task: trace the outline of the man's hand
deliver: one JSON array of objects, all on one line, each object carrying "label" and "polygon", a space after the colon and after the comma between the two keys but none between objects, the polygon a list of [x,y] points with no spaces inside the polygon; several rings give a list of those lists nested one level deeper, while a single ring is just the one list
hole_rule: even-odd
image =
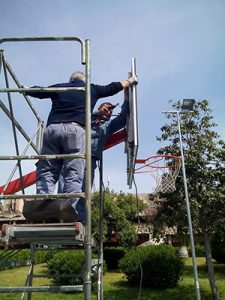
[{"label": "man's hand", "polygon": [[137,76],[130,76],[132,77],[128,77],[130,78],[124,81],[121,81],[121,83],[124,89],[130,87],[135,84],[138,84],[138,80]]},{"label": "man's hand", "polygon": [[129,86],[131,86],[135,84],[138,84],[138,77],[137,76],[134,76],[130,77],[127,81],[129,82]]}]

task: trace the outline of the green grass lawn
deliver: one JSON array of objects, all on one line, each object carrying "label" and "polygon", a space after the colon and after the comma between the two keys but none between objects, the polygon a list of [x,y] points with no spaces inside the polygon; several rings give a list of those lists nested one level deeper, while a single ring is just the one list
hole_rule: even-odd
[{"label": "green grass lawn", "polygon": [[[163,290],[141,289],[141,300],[192,300],[196,299],[195,293],[192,264],[191,259],[185,260],[185,270],[177,288]],[[139,289],[136,287],[127,286],[127,281],[122,273],[114,271],[115,272],[107,272],[104,278],[104,300],[129,300],[138,299]],[[10,270],[0,271],[0,286],[23,286],[29,267],[23,267]],[[205,260],[204,258],[197,258],[200,287],[201,297],[202,300],[210,300],[212,299],[206,271]],[[32,300],[83,300],[83,293],[76,294],[56,293],[33,293]],[[221,300],[225,300],[225,264],[215,264],[216,282],[221,296]],[[2,293],[0,296],[0,300],[9,300],[20,299],[20,294],[11,293],[11,294]],[[33,285],[49,285],[49,279],[34,279]],[[46,267],[44,264],[35,266],[35,274],[39,274],[46,271]],[[93,294],[92,299],[96,299],[96,295]]]}]

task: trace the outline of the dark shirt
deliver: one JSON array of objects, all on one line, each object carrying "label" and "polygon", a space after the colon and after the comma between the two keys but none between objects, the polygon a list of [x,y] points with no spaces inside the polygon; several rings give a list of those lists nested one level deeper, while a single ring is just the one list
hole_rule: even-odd
[{"label": "dark shirt", "polygon": [[92,158],[97,159],[99,160],[101,156],[106,140],[114,133],[123,128],[126,126],[126,119],[129,112],[129,101],[125,100],[121,108],[121,111],[119,115],[113,119],[106,122],[100,125],[96,124],[94,120],[92,121],[91,132],[91,142],[92,154]]},{"label": "dark shirt", "polygon": [[[39,92],[26,92],[26,94],[31,96],[37,98],[41,99],[50,98],[52,102],[52,107],[48,117],[47,124],[48,125],[52,123],[71,122],[77,122],[85,126],[85,113],[86,99],[86,95],[84,91],[57,91],[53,92],[47,91],[41,91]],[[108,85],[100,86],[102,85],[91,84],[91,113],[98,99],[106,97],[111,96],[123,90],[122,84],[119,82],[113,82]],[[85,83],[79,79],[75,79],[75,80],[71,82],[52,85],[47,87],[52,88],[79,87],[84,87]],[[34,86],[31,88],[42,88],[39,86]]]}]

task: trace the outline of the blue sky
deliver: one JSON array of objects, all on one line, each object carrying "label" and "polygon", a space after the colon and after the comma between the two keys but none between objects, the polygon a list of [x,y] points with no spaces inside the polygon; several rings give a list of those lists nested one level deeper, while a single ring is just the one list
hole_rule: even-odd
[{"label": "blue sky", "polygon": [[[93,83],[106,84],[112,81],[118,81],[127,78],[127,74],[130,70],[131,58],[136,56],[137,72],[139,77],[138,92],[139,147],[138,158],[146,158],[155,154],[160,145],[156,140],[156,136],[160,136],[160,129],[166,122],[165,116],[161,113],[169,108],[168,99],[180,100],[184,98],[209,99],[215,120],[218,125],[217,131],[224,140],[225,134],[224,116],[225,112],[225,86],[224,81],[225,59],[225,0],[193,0],[187,1],[179,0],[141,0],[137,1],[127,0],[110,1],[90,0],[42,0],[38,1],[30,0],[0,0],[1,16],[0,20],[1,38],[10,37],[53,36],[77,36],[83,39],[91,39],[91,75]],[[21,83],[26,86],[39,85],[45,86],[59,82],[66,82],[73,71],[84,68],[80,65],[79,46],[70,42],[50,42],[40,43],[14,43],[2,44],[6,58]],[[104,173],[105,185],[116,191],[135,192],[134,188],[128,189],[126,182],[126,157],[124,153],[124,143],[105,152],[104,159]],[[15,154],[13,143],[11,126],[4,114],[0,111],[0,155]],[[33,131],[33,126],[30,118],[24,107],[20,96],[13,94],[13,102],[17,119],[31,135]],[[135,176],[138,193],[147,193],[152,192],[154,184],[149,174]],[[42,119],[46,120],[50,106],[50,100],[39,100],[31,98]],[[1,162],[0,185],[4,183],[12,167],[11,163]],[[35,169],[34,162],[24,162],[24,173]],[[123,93],[110,98],[110,102],[123,102]],[[1,94],[1,100],[5,101],[6,95]],[[20,148],[24,149],[22,141]]]}]

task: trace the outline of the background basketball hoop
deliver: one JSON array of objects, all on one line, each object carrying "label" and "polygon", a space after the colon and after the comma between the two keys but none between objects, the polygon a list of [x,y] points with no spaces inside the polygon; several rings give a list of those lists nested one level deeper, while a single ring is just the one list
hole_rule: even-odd
[{"label": "background basketball hoop", "polygon": [[176,189],[175,185],[176,179],[179,173],[181,165],[181,161],[180,157],[171,155],[164,155],[159,154],[159,155],[152,156],[146,159],[138,159],[136,160],[136,164],[141,164],[143,165],[135,169],[135,174],[145,173],[149,173],[154,179],[156,183],[155,192],[156,194],[160,192],[165,193],[174,192]]}]

